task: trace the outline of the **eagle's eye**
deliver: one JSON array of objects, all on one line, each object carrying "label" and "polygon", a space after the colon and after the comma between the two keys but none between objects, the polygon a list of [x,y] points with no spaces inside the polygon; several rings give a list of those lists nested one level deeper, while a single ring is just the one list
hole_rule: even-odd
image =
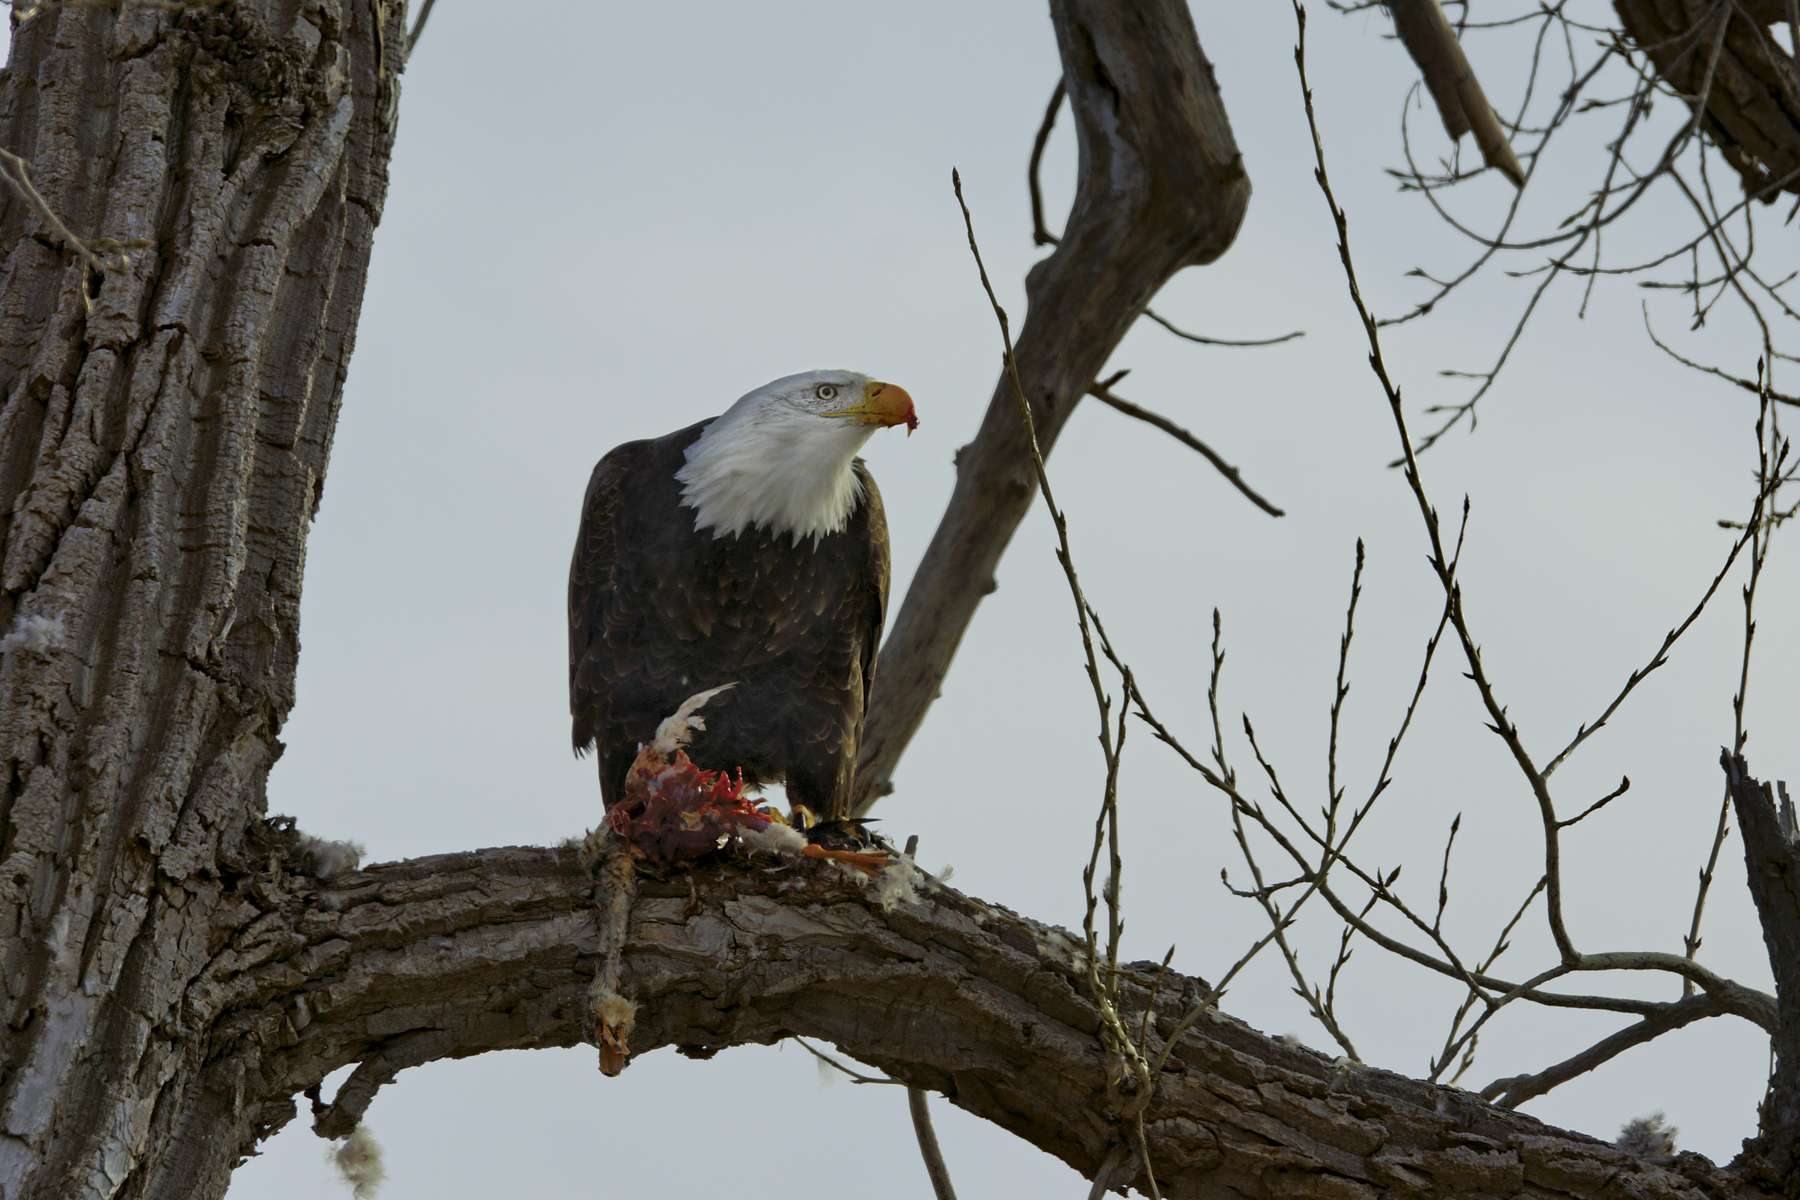
[{"label": "eagle's eye", "polygon": [[838,388],[834,385],[827,383],[819,385],[816,389],[816,396],[823,401],[830,401],[836,398],[838,394]]}]

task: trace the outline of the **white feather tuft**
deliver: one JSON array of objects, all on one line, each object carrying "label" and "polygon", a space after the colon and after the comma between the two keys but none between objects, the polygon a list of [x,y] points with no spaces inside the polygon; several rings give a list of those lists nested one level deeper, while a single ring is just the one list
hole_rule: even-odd
[{"label": "white feather tuft", "polygon": [[373,1200],[386,1176],[381,1149],[365,1123],[359,1123],[349,1136],[337,1145],[330,1157],[343,1179],[349,1186],[354,1200]]},{"label": "white feather tuft", "polygon": [[672,755],[676,749],[689,744],[694,732],[706,729],[704,718],[698,715],[698,710],[717,695],[736,686],[735,680],[692,695],[682,702],[675,712],[659,724],[652,746],[664,756]]},{"label": "white feather tuft", "polygon": [[1663,1112],[1659,1111],[1627,1121],[1614,1144],[1628,1153],[1641,1158],[1667,1158],[1675,1155],[1678,1130],[1667,1123]]},{"label": "white feather tuft", "polygon": [[48,617],[22,614],[16,616],[11,628],[4,636],[0,636],[0,654],[10,653],[16,650],[46,654],[63,646],[67,636],[67,631],[64,616],[60,613]]},{"label": "white feather tuft", "polygon": [[329,840],[302,833],[298,842],[302,870],[316,878],[327,879],[358,869],[365,849],[361,843],[347,840]]},{"label": "white feather tuft", "polygon": [[807,844],[806,838],[800,831],[778,821],[774,821],[762,829],[740,829],[739,834],[740,841],[750,849],[764,852],[779,857],[795,857],[803,854]]},{"label": "white feather tuft", "polygon": [[893,855],[888,866],[875,876],[871,889],[871,897],[885,913],[902,904],[913,904],[919,901],[919,885],[924,878],[906,855]]}]

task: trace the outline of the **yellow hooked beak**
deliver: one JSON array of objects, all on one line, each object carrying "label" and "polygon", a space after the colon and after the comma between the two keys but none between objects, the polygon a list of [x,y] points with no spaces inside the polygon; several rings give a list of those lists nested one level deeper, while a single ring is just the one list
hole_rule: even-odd
[{"label": "yellow hooked beak", "polygon": [[852,417],[865,424],[887,427],[906,424],[909,435],[919,425],[912,399],[904,389],[894,384],[871,380],[865,387],[862,399],[858,403],[822,414],[831,417]]}]

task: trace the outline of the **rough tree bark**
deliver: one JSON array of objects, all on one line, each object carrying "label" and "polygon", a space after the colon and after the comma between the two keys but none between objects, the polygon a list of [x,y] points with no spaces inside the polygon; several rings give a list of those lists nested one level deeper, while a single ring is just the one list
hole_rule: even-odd
[{"label": "rough tree bark", "polygon": [[0,194],[0,631],[26,616],[61,624],[60,645],[14,647],[0,662],[0,1197],[220,1196],[238,1156],[253,1144],[263,1092],[215,1039],[231,997],[207,982],[215,961],[255,920],[261,863],[246,840],[264,813],[265,780],[292,702],[304,540],[320,492],[387,176],[403,6],[376,0],[241,0],[199,7],[44,5],[18,29],[0,85],[0,145],[28,161],[37,187],[65,225],[93,244],[150,242],[123,267],[95,273],[14,188]]},{"label": "rough tree bark", "polygon": [[[409,1065],[493,1049],[574,1044],[599,951],[598,884],[570,850],[502,849],[416,860],[320,882],[305,873],[294,832],[264,822],[264,784],[292,698],[304,537],[320,491],[385,179],[403,37],[400,6],[380,0],[241,0],[216,7],[47,5],[19,31],[0,85],[0,146],[23,156],[52,208],[92,244],[150,242],[127,266],[97,274],[20,194],[0,192],[0,629],[33,617],[41,638],[8,645],[0,669],[0,1199],[221,1197],[237,1160],[296,1113],[294,1099],[339,1066],[361,1064],[314,1125],[344,1133],[384,1081]],[[1076,939],[940,887],[885,912],[840,877],[803,870],[712,868],[675,884],[644,883],[625,953],[626,985],[642,1006],[632,1048],[720,1046],[810,1033],[1006,1127],[1091,1175],[1121,1138]],[[1689,1156],[1660,1167],[1447,1090],[1332,1062],[1212,1015],[1173,1049],[1147,1114],[1148,1149],[1171,1195],[1433,1195],[1754,1197],[1758,1185]],[[1221,250],[1237,220],[1195,190],[1247,188],[1227,136],[1191,175],[1153,176],[1147,197],[1083,191],[1064,248],[1033,275],[1033,321],[1022,344],[1043,431],[1053,432],[1162,276]],[[1111,141],[1104,127],[1224,129],[1204,60],[1157,57],[1193,41],[1183,6],[1059,0],[1052,8],[1082,126],[1084,177],[1139,178],[1162,144]],[[957,502],[995,505],[987,571],[1031,494],[992,411]],[[1151,1047],[1202,987],[1174,977],[1159,988]],[[1147,974],[1128,969],[1121,1007],[1135,1015],[1148,1003]],[[1146,213],[1172,205],[1195,224],[1143,235]],[[1059,364],[1052,336],[1060,328],[1082,347]],[[1137,108],[1146,95],[1175,106],[1179,121]]]},{"label": "rough tree bark", "polygon": [[1777,986],[1778,1016],[1773,1042],[1776,1064],[1761,1108],[1759,1138],[1746,1143],[1746,1150],[1765,1159],[1769,1170],[1792,1187],[1800,1183],[1800,822],[1785,783],[1776,788],[1752,778],[1743,757],[1720,752],[1744,844],[1748,886],[1757,909]]}]

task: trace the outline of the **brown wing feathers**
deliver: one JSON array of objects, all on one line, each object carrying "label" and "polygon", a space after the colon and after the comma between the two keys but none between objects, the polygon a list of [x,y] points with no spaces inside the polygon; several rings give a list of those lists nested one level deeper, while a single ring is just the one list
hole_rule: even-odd
[{"label": "brown wing feathers", "polygon": [[866,496],[843,532],[798,542],[757,528],[726,539],[696,532],[674,478],[685,448],[704,426],[694,426],[664,438],[621,445],[600,462],[590,482],[570,573],[570,699],[575,749],[599,743],[603,789],[609,802],[638,745],[688,694],[735,679],[739,686],[707,707],[707,728],[689,748],[695,762],[768,781],[786,778],[790,798],[829,816],[846,815],[864,706],[884,617],[888,576],[887,537],[880,496],[861,461],[855,463]]}]

